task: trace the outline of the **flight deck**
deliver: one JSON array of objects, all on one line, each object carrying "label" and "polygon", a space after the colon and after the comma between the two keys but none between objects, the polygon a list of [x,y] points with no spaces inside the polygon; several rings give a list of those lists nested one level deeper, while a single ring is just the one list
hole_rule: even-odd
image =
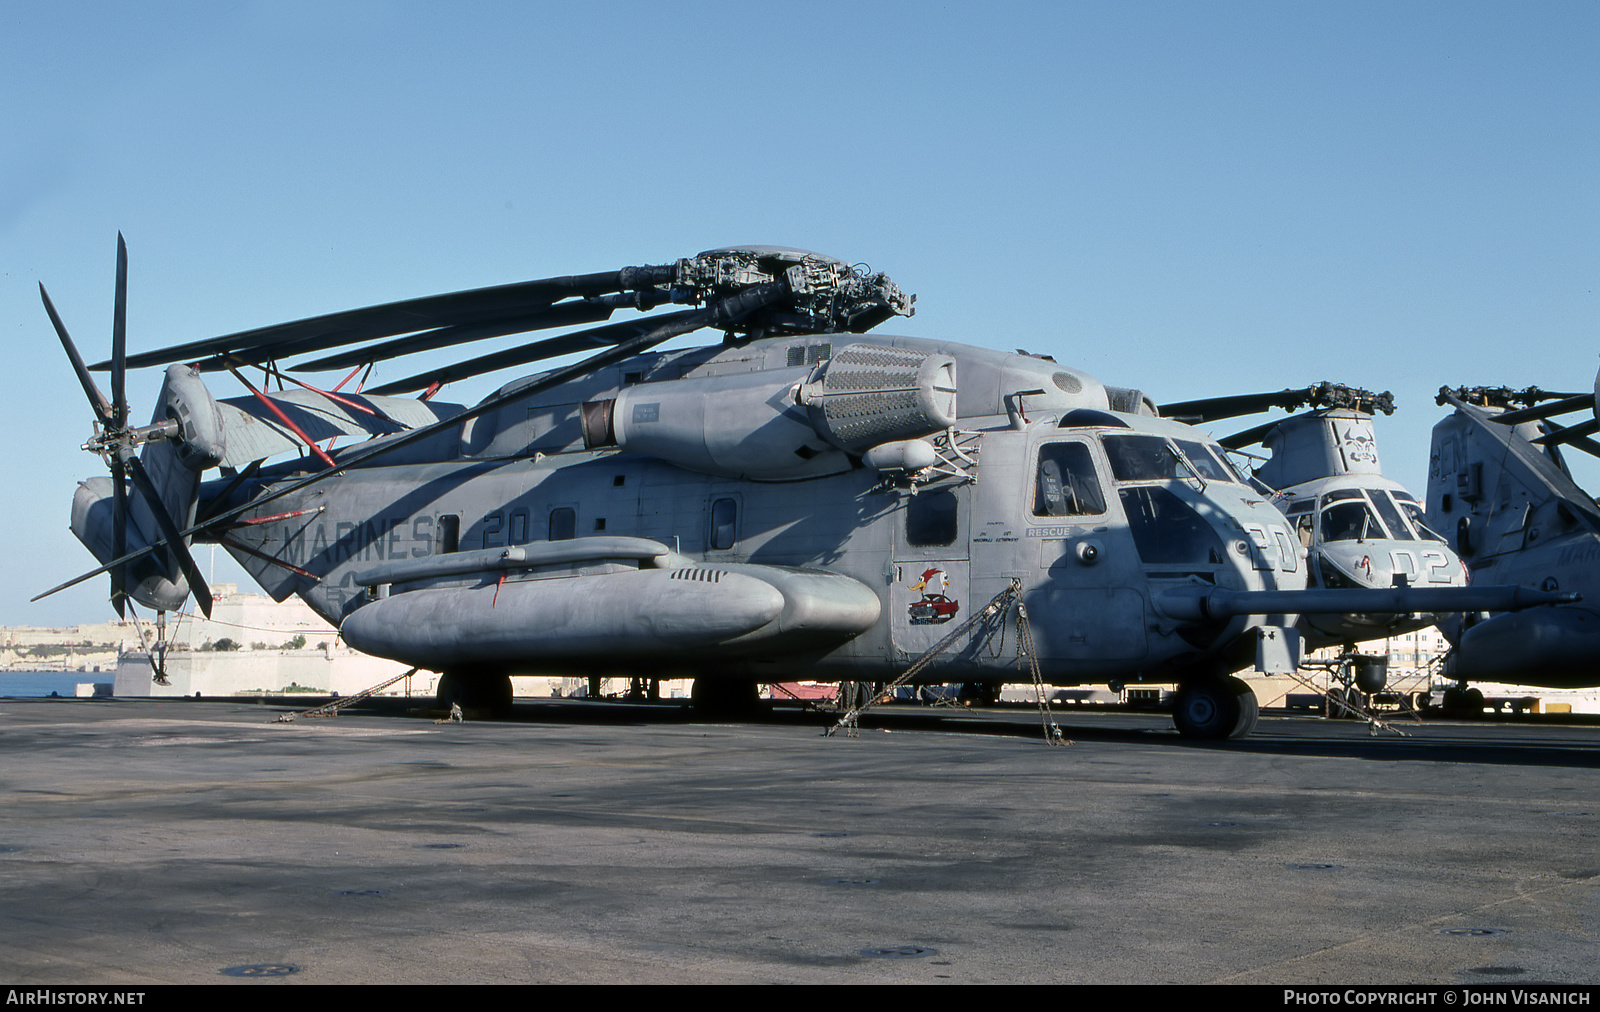
[{"label": "flight deck", "polygon": [[711,723],[677,706],[519,700],[508,721],[435,724],[433,712],[385,709],[273,724],[284,708],[236,702],[0,699],[7,758],[0,776],[0,978],[11,984],[619,982],[652,983],[1594,983],[1600,918],[1600,728],[1580,725],[1433,721],[1373,737],[1365,724],[1265,714],[1253,738],[1221,743],[1180,739],[1168,714],[1059,712],[1069,746],[1045,745],[1037,711],[889,707],[866,714],[858,737],[822,737],[819,716],[782,708],[758,721]]}]

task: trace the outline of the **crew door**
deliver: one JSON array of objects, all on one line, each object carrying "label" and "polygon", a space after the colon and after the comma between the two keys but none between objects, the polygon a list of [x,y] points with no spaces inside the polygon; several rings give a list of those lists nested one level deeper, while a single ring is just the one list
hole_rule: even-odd
[{"label": "crew door", "polygon": [[891,613],[890,625],[895,653],[901,659],[914,658],[927,651],[984,603],[969,600],[970,576],[969,539],[971,487],[958,481],[921,488],[913,495],[904,496],[894,527],[894,547],[888,605]]}]

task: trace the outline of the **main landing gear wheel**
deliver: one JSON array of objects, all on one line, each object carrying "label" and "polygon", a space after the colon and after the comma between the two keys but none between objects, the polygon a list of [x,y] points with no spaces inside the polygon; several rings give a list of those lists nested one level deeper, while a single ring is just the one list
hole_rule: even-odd
[{"label": "main landing gear wheel", "polygon": [[1179,689],[1173,716],[1178,730],[1184,737],[1213,740],[1245,737],[1255,728],[1260,713],[1256,696],[1246,683],[1234,676],[1206,678],[1185,684]]},{"label": "main landing gear wheel", "polygon": [[464,713],[474,713],[481,716],[502,717],[509,715],[512,707],[512,687],[509,674],[460,671],[444,671],[436,687],[436,701],[441,708],[449,709],[453,703],[459,705]]},{"label": "main landing gear wheel", "polygon": [[737,719],[756,715],[761,709],[758,683],[701,678],[695,678],[691,688],[691,703],[697,714],[705,718],[718,719]]},{"label": "main landing gear wheel", "polygon": [[982,707],[989,707],[997,705],[1000,701],[1001,695],[1001,687],[999,683],[983,682],[961,684],[958,694],[958,701],[964,704]]},{"label": "main landing gear wheel", "polygon": [[1485,698],[1478,688],[1462,688],[1457,686],[1446,689],[1443,695],[1442,708],[1447,716],[1459,719],[1472,719],[1481,717],[1485,704]]}]

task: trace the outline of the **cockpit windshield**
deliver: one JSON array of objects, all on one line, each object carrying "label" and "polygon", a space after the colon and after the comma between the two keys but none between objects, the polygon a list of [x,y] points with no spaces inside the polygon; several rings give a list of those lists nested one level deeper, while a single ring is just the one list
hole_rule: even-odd
[{"label": "cockpit windshield", "polygon": [[1167,480],[1194,477],[1164,437],[1152,435],[1106,435],[1103,440],[1115,480],[1123,481]]},{"label": "cockpit windshield", "polygon": [[1208,481],[1239,482],[1239,478],[1227,465],[1225,460],[1213,452],[1212,448],[1198,441],[1178,439],[1174,441],[1183,454],[1202,478]]},{"label": "cockpit windshield", "polygon": [[1338,502],[1324,509],[1321,515],[1323,541],[1363,540],[1388,537],[1364,499],[1352,499]]},{"label": "cockpit windshield", "polygon": [[1396,507],[1385,490],[1371,489],[1369,493],[1380,515],[1396,540],[1407,541],[1415,540],[1415,536],[1411,533]]},{"label": "cockpit windshield", "polygon": [[1424,511],[1416,501],[1404,495],[1394,493],[1394,498],[1400,509],[1411,522],[1420,536],[1425,539],[1447,544],[1447,540],[1426,525]]}]

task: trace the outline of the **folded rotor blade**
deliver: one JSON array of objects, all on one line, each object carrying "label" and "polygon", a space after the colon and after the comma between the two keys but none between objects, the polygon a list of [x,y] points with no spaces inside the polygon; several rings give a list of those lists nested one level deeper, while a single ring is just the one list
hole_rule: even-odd
[{"label": "folded rotor blade", "polygon": [[[387,384],[370,391],[374,395],[398,394],[517,366],[574,353],[609,344],[617,345],[664,326],[673,326],[704,314],[709,310],[692,310],[616,323],[567,334],[490,354]],[[678,333],[686,333],[706,324],[698,324]]]},{"label": "folded rotor blade", "polygon": [[1492,416],[1492,420],[1505,425],[1514,425],[1529,421],[1545,419],[1557,415],[1580,410],[1592,410],[1595,404],[1595,395],[1591,393],[1571,395],[1561,399]]},{"label": "folded rotor blade", "polygon": [[1600,419],[1592,418],[1569,427],[1559,425],[1555,421],[1546,420],[1545,424],[1551,431],[1530,441],[1536,444],[1544,445],[1568,443],[1600,431]]},{"label": "folded rotor blade", "polygon": [[103,428],[115,428],[115,423],[111,408],[103,394],[99,391],[41,282],[40,292],[45,308],[95,414]]},{"label": "folded rotor blade", "polygon": [[1237,449],[1258,443],[1273,429],[1282,424],[1283,420],[1279,419],[1252,428],[1217,440],[1220,446],[1230,449]]},{"label": "folded rotor blade", "polygon": [[[176,362],[194,362],[227,352],[248,360],[280,357],[280,349],[290,345],[298,355],[340,345],[463,324],[523,315],[547,308],[560,299],[576,296],[590,296],[672,282],[674,266],[648,266],[593,274],[550,278],[405,300],[289,322],[188,343],[130,357],[127,364],[134,368]],[[96,369],[106,368],[110,363],[98,363]]]},{"label": "folded rotor blade", "polygon": [[1569,445],[1586,453],[1595,457],[1600,458],[1600,442],[1586,436],[1581,436],[1570,439]]},{"label": "folded rotor blade", "polygon": [[326,480],[380,456],[513,402],[550,389],[595,369],[615,364],[679,335],[704,327],[728,322],[779,300],[789,291],[787,283],[778,280],[737,293],[700,310],[657,317],[653,328],[577,363],[555,369],[516,389],[489,397],[473,407],[435,423],[383,438],[380,444],[339,459],[335,467],[316,472],[235,507],[208,516],[206,520],[181,531],[165,532],[161,541],[118,558],[33,597],[35,602],[107,571],[116,565],[137,560],[167,542],[181,543],[181,539],[233,519],[264,504]]},{"label": "folded rotor blade", "polygon": [[1193,400],[1158,406],[1161,416],[1195,424],[1262,412],[1275,406],[1291,410],[1305,402],[1313,387],[1255,394],[1227,396]]},{"label": "folded rotor blade", "polygon": [[545,311],[481,323],[459,325],[431,330],[294,366],[292,372],[309,372],[344,369],[359,365],[480,340],[543,329],[603,321],[609,318],[616,309],[599,303],[580,301],[553,305]]}]

